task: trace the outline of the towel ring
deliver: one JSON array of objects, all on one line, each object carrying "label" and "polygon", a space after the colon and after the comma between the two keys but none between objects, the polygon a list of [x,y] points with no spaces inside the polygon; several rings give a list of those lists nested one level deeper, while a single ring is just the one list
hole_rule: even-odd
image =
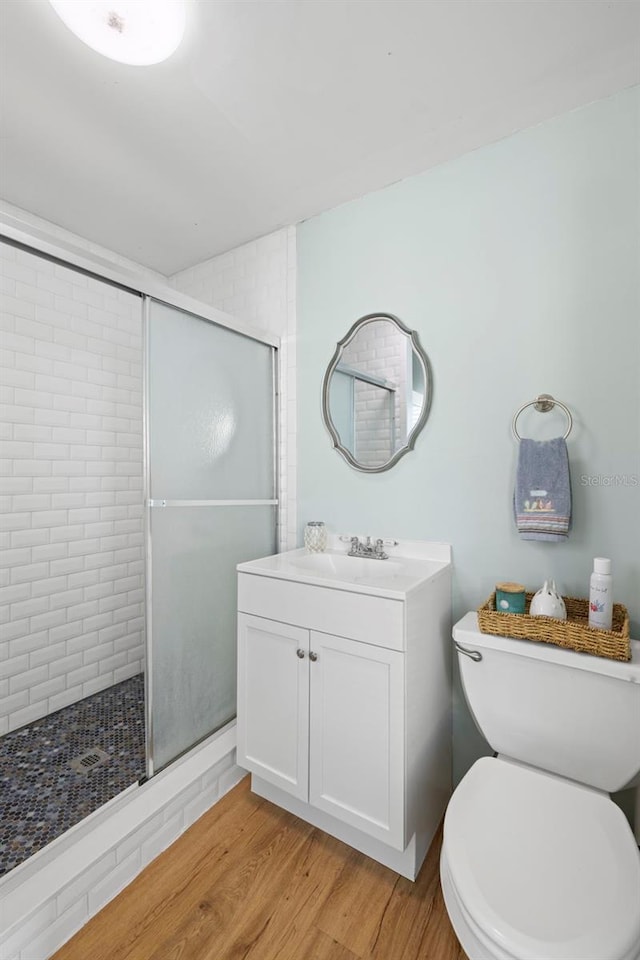
[{"label": "towel ring", "polygon": [[517,430],[517,420],[520,414],[528,407],[533,405],[538,412],[546,413],[553,409],[554,405],[560,407],[566,415],[568,422],[567,429],[563,437],[565,441],[571,432],[573,424],[573,419],[570,411],[566,405],[554,398],[548,394],[541,394],[535,400],[529,401],[522,405],[517,411],[513,418],[512,425],[512,430],[515,437],[518,441],[522,439]]}]

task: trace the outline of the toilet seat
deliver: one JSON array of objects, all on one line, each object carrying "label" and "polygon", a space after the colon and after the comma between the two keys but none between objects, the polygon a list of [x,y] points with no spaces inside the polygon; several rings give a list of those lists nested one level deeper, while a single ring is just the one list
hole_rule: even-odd
[{"label": "toilet seat", "polygon": [[447,906],[453,906],[453,922],[459,913],[466,931],[474,930],[472,946],[476,957],[515,958],[526,960],[634,960],[640,959],[640,856],[632,833],[622,812],[606,794],[502,758],[484,758],[476,762],[453,794],[445,819],[441,870]]}]

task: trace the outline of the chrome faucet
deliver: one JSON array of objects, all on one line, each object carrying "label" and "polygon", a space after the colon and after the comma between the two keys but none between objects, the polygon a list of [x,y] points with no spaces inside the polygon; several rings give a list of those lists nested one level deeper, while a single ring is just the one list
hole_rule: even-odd
[{"label": "chrome faucet", "polygon": [[388,559],[388,555],[383,548],[383,540],[379,538],[373,544],[372,539],[369,535],[365,541],[361,541],[356,535],[350,538],[351,547],[349,551],[348,556],[383,560]]}]

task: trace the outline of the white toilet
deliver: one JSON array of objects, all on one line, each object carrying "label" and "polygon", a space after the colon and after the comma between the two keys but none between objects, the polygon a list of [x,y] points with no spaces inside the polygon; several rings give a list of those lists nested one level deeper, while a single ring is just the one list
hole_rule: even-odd
[{"label": "white toilet", "polygon": [[440,869],[445,904],[456,934],[470,960],[640,960],[640,852],[627,820],[608,795],[634,782],[640,770],[640,642],[632,641],[633,661],[625,663],[573,652],[548,644],[514,640],[480,633],[475,613],[469,613],[456,626],[453,632],[465,695],[476,723],[498,756],[478,760],[457,787],[446,811]]}]

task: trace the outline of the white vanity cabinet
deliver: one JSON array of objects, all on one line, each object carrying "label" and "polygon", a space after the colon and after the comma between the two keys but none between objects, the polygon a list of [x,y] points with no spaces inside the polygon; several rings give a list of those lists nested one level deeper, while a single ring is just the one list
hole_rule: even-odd
[{"label": "white vanity cabinet", "polygon": [[403,809],[404,795],[404,654],[345,638],[239,613],[238,763],[282,790],[402,851],[405,846]]},{"label": "white vanity cabinet", "polygon": [[349,579],[350,567],[341,565],[339,578],[334,570],[296,568],[295,558],[305,559],[303,550],[238,566],[238,682],[237,763],[251,772],[253,790],[408,877],[415,878],[450,795],[450,563],[399,562],[384,568],[385,561],[369,561],[379,566],[356,580]]}]

